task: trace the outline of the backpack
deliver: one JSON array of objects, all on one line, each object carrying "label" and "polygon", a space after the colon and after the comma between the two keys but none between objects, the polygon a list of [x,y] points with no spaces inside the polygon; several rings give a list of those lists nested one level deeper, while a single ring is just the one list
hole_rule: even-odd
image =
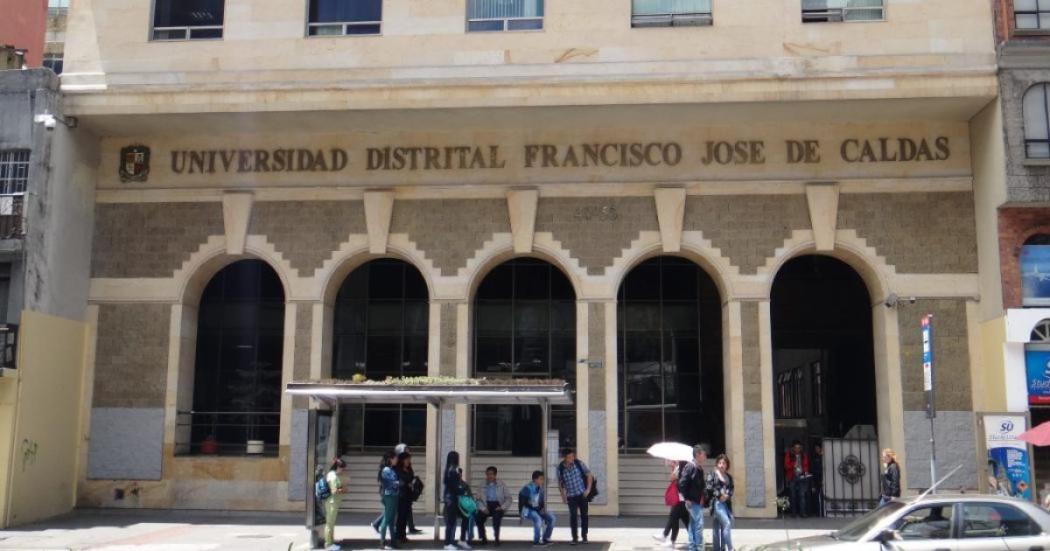
[{"label": "backpack", "polygon": [[[598,486],[598,479],[591,471],[592,483],[590,491],[585,497],[588,502],[592,501],[599,495]],[[557,472],[559,483],[562,482],[564,470],[564,463],[560,462],[558,463]],[[574,463],[577,469],[583,474],[583,466],[580,460],[576,459]]]},{"label": "backpack", "polygon": [[418,476],[413,478],[408,487],[409,495],[412,501],[417,501],[421,497],[424,488],[424,484]]},{"label": "backpack", "polygon": [[331,490],[327,482],[325,474],[320,475],[315,483],[314,488],[315,498],[320,501],[326,500],[332,495]]},{"label": "backpack", "polygon": [[459,509],[465,517],[471,517],[477,512],[477,505],[474,499],[471,495],[461,495],[458,499],[458,503]]}]

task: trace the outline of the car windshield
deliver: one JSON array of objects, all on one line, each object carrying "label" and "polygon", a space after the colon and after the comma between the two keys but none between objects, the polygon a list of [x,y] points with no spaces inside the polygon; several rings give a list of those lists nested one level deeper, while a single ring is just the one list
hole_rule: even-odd
[{"label": "car windshield", "polygon": [[853,521],[840,530],[832,534],[835,539],[846,541],[858,541],[874,527],[886,519],[900,510],[905,504],[898,502],[891,502],[886,505],[870,512],[859,518]]}]

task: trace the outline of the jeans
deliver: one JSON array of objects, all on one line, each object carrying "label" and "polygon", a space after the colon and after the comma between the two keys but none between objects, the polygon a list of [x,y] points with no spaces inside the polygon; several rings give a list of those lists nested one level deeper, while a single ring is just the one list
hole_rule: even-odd
[{"label": "jeans", "polygon": [[461,510],[460,512],[462,519],[460,530],[460,541],[467,542],[473,539],[475,524],[475,518],[473,514],[465,516]]},{"label": "jeans", "polygon": [[579,520],[580,535],[585,542],[588,534],[588,507],[589,503],[584,495],[578,496],[570,496],[566,499],[569,511],[571,536],[573,541],[577,541],[578,516]]},{"label": "jeans", "polygon": [[806,515],[807,511],[806,507],[807,503],[808,484],[806,480],[798,478],[794,478],[789,484],[791,507],[792,513],[797,516],[802,515]]},{"label": "jeans", "polygon": [[456,524],[460,517],[459,511],[455,503],[455,497],[450,496],[446,496],[444,500],[444,508],[445,530],[444,545],[451,545],[455,543],[455,538]]},{"label": "jeans", "polygon": [[703,508],[701,504],[690,502],[686,504],[690,519],[689,522],[689,551],[702,551],[704,547],[703,535]]},{"label": "jeans", "polygon": [[[383,517],[380,526],[380,541],[394,543],[395,541],[395,531],[396,513],[399,499],[397,495],[383,495],[381,499],[383,508]],[[389,539],[386,538],[389,533]]]},{"label": "jeans", "polygon": [[666,539],[670,533],[670,538],[673,543],[677,540],[679,529],[679,522],[688,529],[689,525],[689,515],[684,502],[680,501],[679,503],[671,507],[667,521],[663,534]]},{"label": "jeans", "polygon": [[477,524],[480,538],[483,542],[487,540],[485,525],[487,519],[491,517],[495,542],[500,542],[500,534],[501,524],[505,511],[498,509],[501,503],[494,501],[487,502],[488,513],[483,513],[479,512],[477,515]]},{"label": "jeans", "polygon": [[714,504],[713,511],[713,551],[724,551],[733,549],[731,534],[733,519],[727,505],[723,502],[719,501]]},{"label": "jeans", "polygon": [[[555,519],[554,515],[546,511],[541,512],[528,507],[523,509],[522,513],[522,517],[532,522],[533,526],[533,543],[539,543],[549,541],[553,531],[555,523]],[[541,537],[541,527],[545,527],[542,531],[542,540]]]}]

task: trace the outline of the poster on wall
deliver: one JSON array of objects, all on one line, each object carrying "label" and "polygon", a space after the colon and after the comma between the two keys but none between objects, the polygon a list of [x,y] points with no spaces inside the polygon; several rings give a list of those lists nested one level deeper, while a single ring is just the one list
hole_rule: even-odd
[{"label": "poster on wall", "polygon": [[994,485],[996,493],[1031,500],[1031,485],[1028,444],[1018,438],[1028,428],[1025,414],[984,414],[983,419],[988,466],[987,472],[989,488]]},{"label": "poster on wall", "polygon": [[1020,264],[1022,284],[1022,301],[1024,306],[1050,306],[1050,245],[1026,245],[1022,247],[1020,258]]},{"label": "poster on wall", "polygon": [[1027,386],[1030,405],[1050,405],[1050,349],[1027,349],[1025,353]]}]

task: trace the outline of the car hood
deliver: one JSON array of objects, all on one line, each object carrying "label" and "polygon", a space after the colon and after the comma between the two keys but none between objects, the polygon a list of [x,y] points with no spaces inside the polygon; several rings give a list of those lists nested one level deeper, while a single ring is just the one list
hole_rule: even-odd
[{"label": "car hood", "polygon": [[852,542],[848,542],[836,540],[829,535],[820,535],[769,544],[758,547],[758,551],[793,551],[815,549],[847,549]]}]

